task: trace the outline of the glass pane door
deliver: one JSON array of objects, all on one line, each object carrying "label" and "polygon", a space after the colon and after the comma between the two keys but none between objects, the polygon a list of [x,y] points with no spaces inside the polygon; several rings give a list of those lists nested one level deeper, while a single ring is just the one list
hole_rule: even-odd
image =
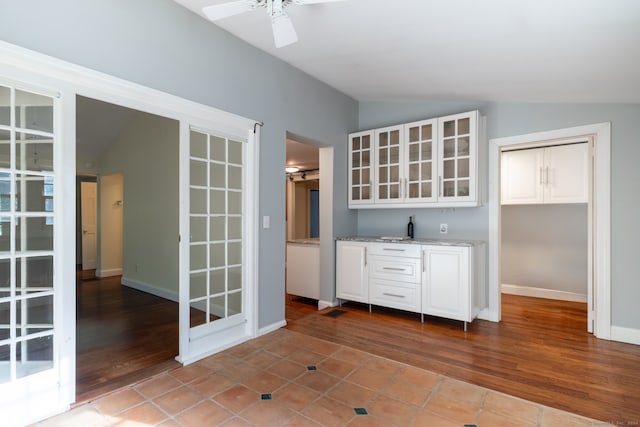
[{"label": "glass pane door", "polygon": [[434,151],[436,144],[435,136],[437,131],[437,120],[428,120],[405,125],[405,132],[406,146],[405,153],[408,170],[406,173],[407,180],[406,187],[406,199],[413,201],[430,201],[437,197],[434,176],[437,176],[436,158],[437,156]]},{"label": "glass pane door", "polygon": [[190,199],[189,218],[190,222],[189,315],[191,328],[201,328],[218,321],[224,320],[226,325],[235,318],[241,322],[243,309],[243,148],[245,143],[227,138],[197,131],[190,130]]},{"label": "glass pane door", "polygon": [[375,196],[376,202],[398,202],[403,197],[401,177],[403,173],[402,166],[401,148],[402,134],[402,125],[384,129],[376,130],[376,154],[377,176],[377,186]]},{"label": "glass pane door", "polygon": [[372,187],[373,173],[372,156],[373,136],[371,132],[364,132],[350,136],[350,141],[349,151],[350,155],[349,162],[349,187],[350,191],[349,198],[350,203],[365,203],[373,201]]},{"label": "glass pane door", "polygon": [[441,186],[440,190],[442,199],[457,200],[468,199],[475,196],[472,192],[473,186],[472,178],[475,173],[473,160],[475,155],[472,151],[472,140],[475,136],[476,120],[474,115],[465,113],[441,120],[441,137],[440,141],[441,169],[440,173],[441,181]]},{"label": "glass pane door", "polygon": [[54,368],[54,273],[53,268],[54,206],[53,146],[54,142],[53,115],[53,98],[24,91],[10,87],[0,87],[0,384],[10,383],[33,374]]}]

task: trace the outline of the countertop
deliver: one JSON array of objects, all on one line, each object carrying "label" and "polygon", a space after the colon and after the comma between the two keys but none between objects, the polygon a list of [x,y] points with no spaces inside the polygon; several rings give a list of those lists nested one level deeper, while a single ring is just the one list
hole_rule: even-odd
[{"label": "countertop", "polygon": [[479,240],[444,239],[422,238],[418,238],[410,239],[407,237],[381,236],[348,236],[346,237],[342,237],[336,238],[336,240],[347,241],[367,242],[386,243],[396,243],[409,244],[428,245],[451,246],[477,246],[485,243]]},{"label": "countertop", "polygon": [[315,245],[319,246],[320,244],[320,239],[316,238],[310,238],[308,239],[301,239],[287,240],[287,244],[291,244],[310,245]]}]

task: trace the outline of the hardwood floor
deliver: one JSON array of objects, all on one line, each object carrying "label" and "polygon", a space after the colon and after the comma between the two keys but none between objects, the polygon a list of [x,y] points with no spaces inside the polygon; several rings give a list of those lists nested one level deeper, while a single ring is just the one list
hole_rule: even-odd
[{"label": "hardwood floor", "polygon": [[76,373],[76,405],[80,404],[105,393],[181,365],[173,359],[178,353],[178,304],[125,286],[120,285],[120,276],[98,279],[88,271],[78,273],[76,287],[77,292]]},{"label": "hardwood floor", "polygon": [[428,317],[422,325],[419,315],[374,307],[372,314],[365,305],[348,303],[339,309],[346,312],[336,318],[323,315],[334,309],[315,312],[309,305],[292,298],[287,303],[287,328],[312,336],[355,348],[491,389],[553,407],[618,425],[640,425],[640,399],[636,388],[640,383],[640,346],[600,340],[586,332],[586,304],[503,295],[503,320],[499,323],[477,320],[470,324],[468,332],[464,332],[461,322]]}]

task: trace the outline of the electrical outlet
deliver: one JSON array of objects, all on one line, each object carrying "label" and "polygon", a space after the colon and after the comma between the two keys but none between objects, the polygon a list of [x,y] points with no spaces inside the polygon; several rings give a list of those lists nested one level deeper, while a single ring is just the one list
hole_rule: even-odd
[{"label": "electrical outlet", "polygon": [[440,224],[440,233],[443,234],[447,234],[448,232],[448,224],[444,223],[442,224]]}]

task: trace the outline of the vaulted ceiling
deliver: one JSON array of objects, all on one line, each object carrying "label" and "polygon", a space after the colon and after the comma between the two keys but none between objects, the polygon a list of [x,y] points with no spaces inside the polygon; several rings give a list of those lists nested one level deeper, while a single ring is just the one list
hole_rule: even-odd
[{"label": "vaulted ceiling", "polygon": [[[298,43],[278,49],[274,46],[270,20],[264,7],[211,23],[351,96],[358,100],[406,101],[419,100],[450,100],[520,102],[640,102],[640,0],[346,0],[323,4],[301,5],[291,4],[286,9],[298,34]],[[174,0],[204,17],[201,7],[231,0]]]}]

